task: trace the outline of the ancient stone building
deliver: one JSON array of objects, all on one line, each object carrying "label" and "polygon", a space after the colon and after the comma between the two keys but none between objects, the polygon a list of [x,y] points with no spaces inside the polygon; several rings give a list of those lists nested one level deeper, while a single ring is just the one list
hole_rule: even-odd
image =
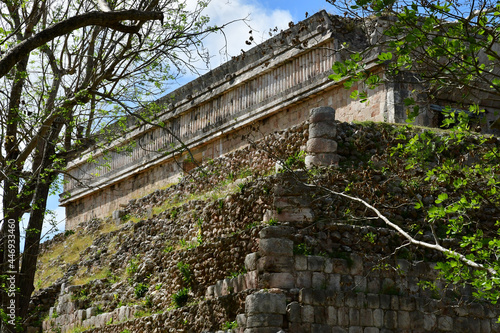
[{"label": "ancient stone building", "polygon": [[[343,43],[363,48],[370,37],[354,22],[341,20],[322,11],[171,93],[158,101],[161,111],[157,116],[189,148],[197,161],[214,158],[248,144],[244,136],[250,133],[257,138],[279,129],[284,129],[304,121],[312,107],[329,106],[334,108],[339,121],[367,120],[393,122],[403,122],[406,118],[403,101],[414,88],[408,84],[390,83],[369,91],[368,102],[362,103],[350,100],[351,91],[344,88],[342,84],[328,79],[332,64],[345,55],[339,52]],[[177,151],[181,144],[163,128],[138,124],[131,119],[128,131],[106,149],[91,148],[69,164],[67,172],[72,176],[66,179],[65,194],[61,196],[61,205],[66,208],[66,229],[75,228],[79,223],[93,217],[109,215],[129,200],[138,197],[176,181],[186,168],[190,167],[185,155]],[[422,113],[419,119],[420,124],[432,125],[436,120],[430,106],[422,105]],[[381,71],[376,52],[372,58],[367,60],[367,70]],[[135,142],[132,152],[118,152],[113,149],[120,147]],[[89,163],[89,156],[98,163]]]}]

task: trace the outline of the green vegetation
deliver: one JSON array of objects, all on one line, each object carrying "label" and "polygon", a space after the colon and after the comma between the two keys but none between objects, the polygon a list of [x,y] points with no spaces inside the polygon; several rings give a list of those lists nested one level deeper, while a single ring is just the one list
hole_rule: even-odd
[{"label": "green vegetation", "polygon": [[231,322],[228,321],[224,323],[221,327],[222,330],[228,330],[238,328],[238,325],[236,321],[233,321]]},{"label": "green vegetation", "polygon": [[141,298],[148,292],[149,286],[146,284],[142,283],[138,283],[135,287],[134,289],[134,293],[136,298]]},{"label": "green vegetation", "polygon": [[305,243],[301,243],[293,246],[293,253],[296,255],[312,255],[312,251]]},{"label": "green vegetation", "polygon": [[130,259],[127,267],[126,270],[127,275],[131,276],[137,272],[138,270],[140,255],[136,255],[136,257]]},{"label": "green vegetation", "polygon": [[[500,61],[500,54],[490,48],[500,42],[500,2],[482,0],[471,2],[441,1],[437,3],[421,0],[402,1],[388,0],[356,0],[351,2],[336,1],[335,6],[349,17],[394,18],[381,32],[382,36],[374,47],[381,49],[377,62],[384,67],[384,72],[366,70],[365,59],[370,51],[352,52],[347,60],[335,62],[331,79],[341,82],[347,90],[362,85],[363,90],[353,89],[351,97],[365,103],[368,99],[368,91],[407,75],[421,84],[404,99],[408,123],[420,117],[420,97],[446,101],[442,108],[441,126],[449,131],[443,134],[435,130],[414,131],[412,127],[400,128],[396,134],[398,142],[392,149],[392,155],[399,157],[398,163],[404,160],[405,176],[414,178],[406,181],[408,191],[416,191],[416,181],[425,190],[428,201],[415,197],[414,208],[425,217],[424,229],[432,234],[433,241],[417,243],[407,230],[379,213],[376,214],[413,244],[441,251],[446,258],[436,266],[443,278],[456,285],[469,284],[474,287],[474,294],[477,298],[495,303],[500,300],[500,222],[492,223],[483,221],[480,211],[496,211],[500,204],[500,153],[496,138],[470,131],[487,127],[481,98],[497,99],[500,95],[500,78],[496,74]],[[452,238],[458,242],[458,246],[446,247],[441,244],[440,237]]]},{"label": "green vegetation", "polygon": [[182,307],[187,304],[189,297],[190,288],[183,288],[172,295],[172,303],[175,308],[179,308]]},{"label": "green vegetation", "polygon": [[192,281],[192,273],[189,265],[181,261],[177,263],[177,266],[181,274],[182,279],[186,285],[191,285]]}]

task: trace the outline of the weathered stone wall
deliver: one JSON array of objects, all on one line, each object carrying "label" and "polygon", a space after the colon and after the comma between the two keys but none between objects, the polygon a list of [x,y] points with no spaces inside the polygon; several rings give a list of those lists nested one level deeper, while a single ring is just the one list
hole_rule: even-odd
[{"label": "weathered stone wall", "polygon": [[[44,329],[48,331],[60,328],[63,333],[73,329],[89,328],[88,332],[105,332],[120,333],[126,330],[133,332],[214,332],[221,322],[236,320],[239,327],[232,332],[252,333],[299,332],[357,333],[424,332],[497,332],[500,328],[497,318],[500,314],[498,307],[475,301],[471,296],[472,290],[467,286],[456,289],[447,289],[445,283],[439,281],[433,262],[415,261],[390,257],[394,245],[402,242],[396,232],[379,227],[343,224],[336,221],[318,221],[313,217],[319,215],[312,204],[313,191],[288,173],[276,176],[273,204],[263,218],[278,225],[244,231],[239,237],[247,233],[255,246],[225,254],[229,249],[242,248],[234,237],[218,242],[215,237],[222,235],[216,232],[208,242],[208,252],[201,246],[181,259],[186,261],[198,259],[197,263],[189,261],[190,265],[198,265],[196,275],[209,278],[199,282],[204,286],[205,299],[195,304],[139,318],[133,317],[145,309],[140,306],[123,306],[99,315],[95,306],[85,307],[71,296],[78,296],[79,286],[63,288],[58,304],[51,312],[59,315],[44,323]],[[249,253],[244,258],[245,273],[234,277],[221,279],[220,274],[209,269],[220,265],[206,259],[228,258],[241,263],[244,252]],[[180,258],[156,258],[156,265],[170,265]],[[437,281],[437,289],[424,289],[420,284],[424,281]],[[381,241],[377,247],[366,239],[367,233],[373,233]],[[155,271],[164,271],[165,276],[175,276],[174,270],[155,267]],[[213,218],[214,230],[228,224]],[[313,246],[321,242],[334,252],[322,252],[322,246]],[[304,245],[313,248],[317,254],[307,253]],[[203,253],[221,253],[204,259]],[[151,233],[157,236],[160,232],[150,225]],[[136,230],[149,227],[142,223]],[[220,276],[218,281],[213,280],[213,276]]]},{"label": "weathered stone wall", "polygon": [[[381,87],[369,92],[369,103],[351,102],[350,91],[328,79],[333,62],[342,55],[334,51],[346,40],[361,47],[364,43],[362,33],[321,11],[304,22],[237,58],[159,101],[165,111],[159,118],[191,149],[196,160],[201,161],[220,156],[249,144],[241,137],[257,128],[256,134],[260,136],[301,123],[306,120],[310,109],[319,106],[330,106],[337,109],[337,120],[403,121],[394,115],[394,105],[401,95],[398,91],[401,87]],[[61,204],[66,207],[67,229],[73,229],[80,223],[94,217],[108,215],[126,202],[174,182],[184,172],[186,155],[173,155],[171,145],[180,146],[165,130],[147,125],[137,126],[132,120],[130,130],[106,149],[88,151],[69,164],[67,182]],[[137,143],[130,154],[116,152],[112,147],[119,147],[132,142]],[[99,163],[87,162],[90,156]],[[307,43],[297,47],[296,40]],[[377,66],[372,62],[368,67]]]},{"label": "weathered stone wall", "polygon": [[[431,242],[434,236],[427,230],[424,215],[414,209],[412,200],[420,195],[424,204],[435,201],[422,183],[418,188],[409,187],[400,177],[405,167],[395,162],[386,176],[376,170],[390,162],[391,147],[400,143],[393,131],[400,126],[384,124],[354,124],[333,122],[334,110],[322,107],[313,111],[308,122],[269,136],[265,140],[215,159],[175,186],[156,191],[142,198],[129,201],[118,215],[131,214],[143,219],[137,223],[127,222],[118,230],[96,237],[92,245],[82,252],[76,270],[85,269],[91,274],[96,267],[124,271],[131,259],[140,257],[136,274],[116,282],[96,280],[84,286],[61,288],[62,293],[44,326],[46,330],[67,332],[87,328],[92,332],[214,332],[221,329],[222,323],[236,320],[239,324],[238,332],[375,332],[495,332],[500,330],[497,320],[500,308],[474,300],[470,286],[450,287],[438,279],[433,263],[444,259],[440,252],[405,245],[400,236],[381,221],[366,214],[366,209],[341,198],[324,196],[317,189],[301,182],[316,173],[318,183],[342,191],[353,181],[363,183],[372,191],[356,194],[371,202],[388,193],[391,205],[379,205],[386,216],[399,225],[422,227],[416,238]],[[278,160],[284,160],[313,145],[316,138],[328,139],[327,150],[307,149],[312,153],[338,154],[339,166],[308,172],[283,173],[259,179]],[[185,285],[177,265],[180,261],[190,266],[194,283],[190,287],[193,304],[172,310],[172,295]],[[189,196],[199,192],[215,194],[217,185],[244,170],[253,172],[233,181],[240,190],[212,200],[193,199]],[[132,300],[145,305],[144,300],[133,296],[137,283],[147,283],[150,306],[119,306]],[[153,215],[153,207],[183,196],[191,200]],[[496,214],[485,212],[470,212],[471,218],[493,227]],[[165,246],[196,241],[199,234],[204,240],[192,248],[176,248],[165,251]],[[436,282],[437,289],[424,289],[420,283]],[[446,237],[440,240],[443,246],[453,245],[454,239]],[[88,300],[78,299],[82,288],[88,291]],[[460,161],[467,150],[454,152]],[[496,149],[498,142],[493,139],[488,149]],[[105,313],[96,313],[99,304]],[[326,129],[325,136],[317,128]]]}]

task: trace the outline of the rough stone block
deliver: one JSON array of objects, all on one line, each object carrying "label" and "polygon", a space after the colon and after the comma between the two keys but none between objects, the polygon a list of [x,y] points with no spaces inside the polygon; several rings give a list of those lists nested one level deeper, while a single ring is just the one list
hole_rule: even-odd
[{"label": "rough stone block", "polygon": [[453,320],[451,317],[447,316],[442,316],[438,318],[438,328],[439,330],[449,332],[453,330]]},{"label": "rough stone block", "polygon": [[376,277],[368,277],[367,282],[367,292],[375,294],[380,292],[380,278]]},{"label": "rough stone block", "polygon": [[315,306],[314,309],[314,323],[319,324],[326,324],[327,320],[326,308],[322,306]]},{"label": "rough stone block", "polygon": [[348,273],[348,266],[346,260],[342,259],[334,258],[335,259],[330,259],[332,260],[333,268],[333,273],[340,274],[344,274]]},{"label": "rough stone block", "polygon": [[284,209],[279,213],[273,212],[271,217],[280,222],[308,222],[312,221],[314,217],[312,209],[308,208],[294,208],[292,209]]},{"label": "rough stone block", "polygon": [[386,311],[384,315],[384,328],[392,329],[396,329],[397,327],[398,322],[397,313],[396,311],[388,310],[390,311]]},{"label": "rough stone block", "polygon": [[291,302],[287,307],[287,318],[289,322],[301,322],[301,307],[299,303],[297,302]]},{"label": "rough stone block", "polygon": [[299,271],[303,271],[307,270],[308,266],[307,256],[306,258],[306,256],[297,255],[299,256],[294,256],[295,262],[295,270]]},{"label": "rough stone block", "polygon": [[360,316],[359,310],[355,308],[350,308],[349,311],[349,324],[352,326],[359,326],[360,324],[359,318]]},{"label": "rough stone block", "polygon": [[123,217],[128,213],[124,210],[116,210],[112,212],[112,218],[115,222],[116,224],[120,224],[122,222],[121,219]]},{"label": "rough stone block", "polygon": [[312,324],[308,323],[296,323],[292,322],[290,323],[289,324],[289,332],[292,333],[299,333],[308,332],[311,330],[310,325]]},{"label": "rough stone block", "polygon": [[327,309],[327,324],[332,325],[336,325],[337,323],[337,310],[335,307],[331,306],[330,305]]},{"label": "rough stone block", "polygon": [[228,278],[222,280],[222,295],[226,295],[230,294],[233,289],[232,280]]},{"label": "rough stone block", "polygon": [[332,329],[332,333],[346,333],[348,332],[344,329],[340,327],[335,327]]},{"label": "rough stone block", "polygon": [[410,312],[410,315],[411,329],[416,330],[422,330],[422,329],[424,326],[424,316],[422,312],[418,311],[412,311],[414,312]]},{"label": "rough stone block", "polygon": [[[436,327],[437,323],[436,316],[433,314],[425,314],[424,317],[424,329],[427,331],[434,331]],[[479,326],[475,326],[476,328]]]},{"label": "rough stone block", "polygon": [[336,153],[337,151],[337,143],[335,140],[323,138],[311,138],[307,141],[306,150],[309,153]]},{"label": "rough stone block", "polygon": [[258,253],[250,253],[252,254],[248,254],[245,258],[245,267],[247,271],[252,271],[257,269],[257,261],[259,257]]},{"label": "rough stone block", "polygon": [[363,333],[363,328],[358,326],[351,326],[350,328],[349,326],[349,331],[347,332],[352,333]]},{"label": "rough stone block", "polygon": [[96,315],[97,313],[97,307],[91,307],[86,309],[86,318],[88,319]]},{"label": "rough stone block", "polygon": [[393,310],[397,310],[399,309],[399,305],[400,301],[399,300],[399,296],[393,295],[391,297],[391,309]]},{"label": "rough stone block", "polygon": [[279,288],[290,289],[295,287],[295,280],[294,276],[290,273],[266,273],[261,275],[259,282],[259,286],[262,288]]},{"label": "rough stone block", "polygon": [[331,259],[327,259],[325,260],[324,273],[329,274],[331,274],[333,271],[333,263]]},{"label": "rough stone block", "polygon": [[349,275],[341,275],[341,280],[340,284],[342,289],[345,290],[352,290],[354,286],[354,280],[353,276]]},{"label": "rough stone block", "polygon": [[293,257],[289,256],[265,256],[258,259],[257,268],[259,272],[288,272],[293,270],[294,262]]},{"label": "rough stone block", "polygon": [[311,288],[312,284],[312,273],[308,271],[301,271],[296,274],[297,275],[296,282],[296,287],[299,288]]},{"label": "rough stone block", "polygon": [[318,108],[314,108],[310,111],[309,118],[309,122],[311,123],[326,122],[334,122],[335,120],[335,109],[334,109],[330,107],[316,107]]},{"label": "rough stone block", "polygon": [[308,256],[308,270],[312,271],[321,272],[325,269],[324,268],[325,258],[320,256]]},{"label": "rough stone block", "polygon": [[312,275],[312,287],[315,289],[326,289],[327,285],[327,281],[325,277],[325,274],[321,272],[313,272]]},{"label": "rough stone block", "polygon": [[246,328],[246,324],[247,318],[245,314],[239,314],[236,316],[236,320],[239,328]]},{"label": "rough stone block", "polygon": [[350,257],[352,261],[352,263],[350,269],[351,274],[356,275],[361,275],[364,273],[363,258],[360,256],[355,254],[351,254]]},{"label": "rough stone block", "polygon": [[413,311],[416,309],[415,302],[414,298],[410,297],[399,297],[399,306],[400,310],[409,311]]},{"label": "rough stone block", "polygon": [[398,311],[398,317],[397,315],[398,325],[398,329],[407,330],[409,330],[411,326],[410,317],[409,312],[405,311]]},{"label": "rough stone block", "polygon": [[321,122],[317,123],[311,123],[309,126],[309,138],[320,138],[335,139],[337,134],[337,127],[336,123],[332,122]]},{"label": "rough stone block", "polygon": [[130,308],[126,306],[123,306],[118,309],[118,321],[124,321],[128,320],[131,316],[130,315]]},{"label": "rough stone block", "polygon": [[473,303],[469,305],[469,312],[472,316],[482,318],[480,317],[485,317],[485,313],[484,308],[481,304]]},{"label": "rough stone block", "polygon": [[481,333],[489,333],[493,332],[491,330],[490,320],[488,319],[483,319],[479,322],[481,322]]},{"label": "rough stone block", "polygon": [[[310,207],[311,203],[311,198],[304,196],[288,196],[284,197],[276,196],[273,201],[274,207],[282,209],[286,209],[296,207]],[[268,237],[286,237],[294,232],[294,228],[290,227],[282,226],[272,226],[275,228],[281,228],[284,230],[279,233],[282,235],[276,236],[272,235]]]},{"label": "rough stone block", "polygon": [[334,153],[316,153],[313,155],[306,155],[305,160],[306,169],[307,168],[311,168],[314,166],[324,166],[337,165],[340,159],[339,158],[338,154]]},{"label": "rough stone block", "polygon": [[359,322],[361,326],[373,326],[373,316],[372,314],[373,310],[369,309],[360,309],[359,312]]},{"label": "rough stone block", "polygon": [[355,289],[356,291],[361,292],[366,292],[367,288],[367,278],[364,276],[358,275],[354,277]]},{"label": "rough stone block", "polygon": [[295,230],[295,228],[286,226],[270,226],[263,229],[259,232],[259,235],[261,239],[268,238],[285,238],[289,237],[294,234]]},{"label": "rough stone block", "polygon": [[215,297],[219,297],[223,295],[223,282],[224,281],[220,280],[218,281],[217,281],[214,287],[214,295]]},{"label": "rough stone block", "polygon": [[336,291],[340,291],[341,287],[340,282],[341,276],[338,274],[330,274],[328,278],[328,282],[327,289],[330,290]]},{"label": "rough stone block", "polygon": [[305,305],[303,306],[302,307],[302,314],[301,312],[302,321],[308,323],[313,323],[315,319],[314,316],[314,307],[310,305]]},{"label": "rough stone block", "polygon": [[283,238],[268,238],[264,239],[260,239],[259,246],[259,254],[262,256],[293,256],[293,241]]},{"label": "rough stone block", "polygon": [[282,333],[281,327],[257,327],[253,328],[248,328],[244,330],[244,333]]},{"label": "rough stone block", "polygon": [[327,297],[327,303],[328,305],[332,305],[338,308],[341,307],[343,307],[345,304],[345,298],[343,293],[335,293],[334,291],[328,290],[328,291],[334,293],[332,294],[328,294]]},{"label": "rough stone block", "polygon": [[314,296],[313,295],[313,290],[304,288],[299,291],[299,301],[300,303],[310,305],[314,303],[313,300]]},{"label": "rough stone block", "polygon": [[245,311],[247,315],[262,314],[262,313],[281,314],[286,314],[286,298],[284,294],[269,293],[263,292],[257,292],[246,297],[245,302]]},{"label": "rough stone block", "polygon": [[349,313],[348,308],[339,308],[338,310],[337,317],[338,325],[343,326],[349,326]]},{"label": "rough stone block", "polygon": [[210,299],[214,297],[214,287],[213,285],[208,287],[207,286],[206,294],[205,292],[205,297],[208,299]]},{"label": "rough stone block", "polygon": [[379,328],[371,327],[366,327],[363,332],[364,333],[378,333],[380,332]]},{"label": "rough stone block", "polygon": [[331,329],[328,325],[315,323],[313,324],[311,324],[311,333],[331,333]]},{"label": "rough stone block", "polygon": [[496,317],[495,319],[491,319],[491,331],[494,332],[500,332],[500,324],[497,319]]},{"label": "rough stone block", "polygon": [[380,307],[383,309],[390,309],[391,305],[391,296],[389,295],[381,294],[380,296],[379,294]]},{"label": "rough stone block", "polygon": [[77,313],[77,320],[81,322],[82,321],[86,319],[86,310],[78,310]]},{"label": "rough stone block", "polygon": [[358,301],[357,294],[353,292],[349,292],[345,294],[345,301],[346,307],[352,308],[354,307],[358,307]]},{"label": "rough stone block", "polygon": [[254,289],[258,287],[258,275],[256,270],[254,271],[252,271],[245,274],[245,283],[248,289]]},{"label": "rough stone block", "polygon": [[380,305],[379,299],[379,295],[377,294],[367,294],[366,296],[367,306],[368,308],[375,309],[379,308],[379,303]]},{"label": "rough stone block", "polygon": [[383,327],[384,323],[384,311],[381,309],[376,309],[374,310],[373,311],[373,324],[374,326],[379,328]]},{"label": "rough stone block", "polygon": [[279,314],[278,314],[259,313],[261,314],[253,314],[248,316],[246,322],[246,327],[248,328],[261,327],[281,327],[283,323],[283,315]]},{"label": "rough stone block", "polygon": [[247,289],[248,289],[246,285],[246,280],[244,275],[240,275],[233,279],[233,285],[235,294],[236,293],[238,293]]}]

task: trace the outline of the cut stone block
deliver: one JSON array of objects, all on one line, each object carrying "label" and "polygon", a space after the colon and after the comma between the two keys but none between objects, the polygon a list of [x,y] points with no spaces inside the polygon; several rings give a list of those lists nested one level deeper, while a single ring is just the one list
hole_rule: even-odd
[{"label": "cut stone block", "polygon": [[294,261],[292,256],[281,255],[283,256],[268,256],[260,258],[258,261],[257,267],[259,272],[288,272],[293,271]]},{"label": "cut stone block", "polygon": [[334,122],[321,122],[319,123],[311,123],[309,127],[309,138],[320,138],[335,139],[337,130],[336,125]]},{"label": "cut stone block", "polygon": [[279,294],[263,292],[257,292],[246,297],[245,302],[245,311],[247,315],[264,314],[286,314],[286,298],[284,294]]},{"label": "cut stone block", "polygon": [[259,254],[262,256],[293,256],[293,241],[283,238],[268,238],[264,239],[260,239],[259,246]]},{"label": "cut stone block", "polygon": [[334,109],[330,107],[316,107],[318,108],[314,108],[310,111],[309,122],[311,123],[326,122],[331,122],[335,121],[335,109]]},{"label": "cut stone block", "polygon": [[314,166],[323,166],[338,165],[339,159],[339,158],[338,154],[334,153],[318,153],[320,154],[311,155],[307,155],[305,158],[305,164],[307,168],[310,168]]},{"label": "cut stone block", "polygon": [[331,139],[319,138],[312,138],[307,141],[306,151],[309,153],[336,153],[337,151],[337,142]]}]

